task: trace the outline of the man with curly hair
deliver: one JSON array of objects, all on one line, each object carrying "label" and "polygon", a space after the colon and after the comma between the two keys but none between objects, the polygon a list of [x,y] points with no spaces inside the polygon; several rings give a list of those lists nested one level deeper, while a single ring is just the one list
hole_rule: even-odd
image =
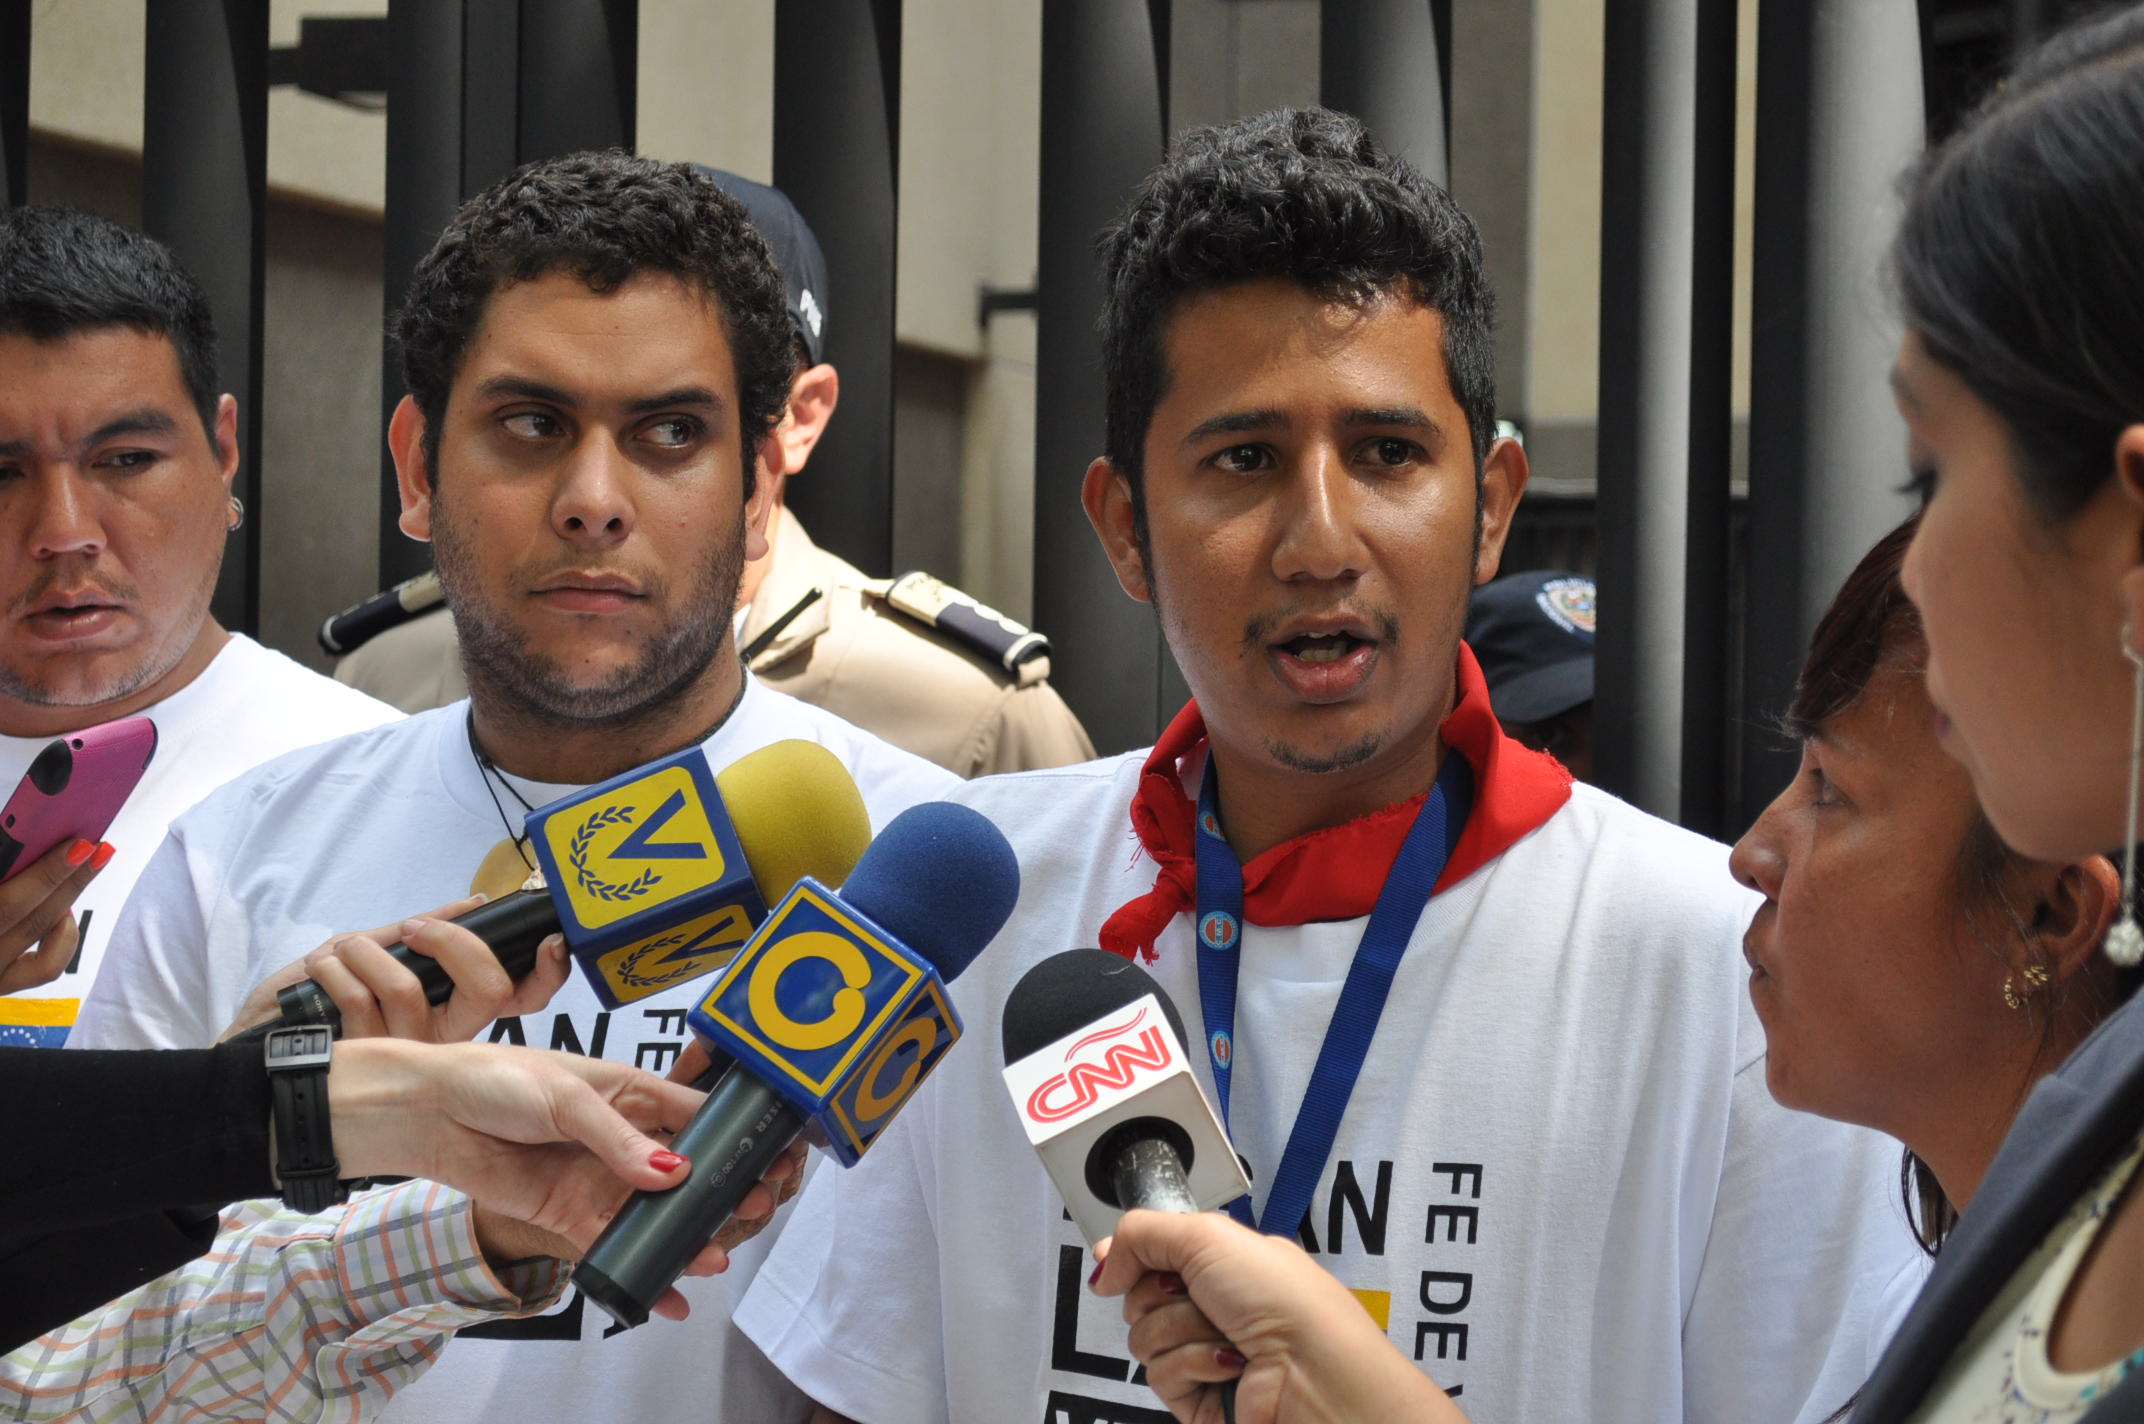
[{"label": "man with curly hair", "polygon": [[[1083,505],[1127,595],[1150,604],[1195,697],[1147,753],[966,784],[957,794],[1003,827],[1023,865],[1021,906],[958,988],[972,1037],[996,1041],[998,1006],[1037,959],[1085,943],[1146,960],[1191,1027],[1191,1058],[1227,1121],[1254,1188],[1231,1212],[1269,1232],[1294,1235],[1359,1299],[1392,1341],[1481,1421],[1814,1421],[1834,1412],[1864,1379],[1895,1282],[1909,1295],[1917,1268],[1895,1217],[1891,1148],[1876,1134],[1784,1111],[1770,1098],[1738,940],[1756,902],[1729,879],[1726,850],[1601,794],[1502,733],[1462,631],[1470,588],[1492,579],[1528,469],[1517,443],[1495,437],[1490,298],[1476,228],[1445,194],[1341,114],[1281,111],[1185,136],[1102,240],[1106,447],[1084,474]],[[894,1424],[1165,1421],[1128,1355],[1118,1308],[1083,1291],[1090,1256],[1033,1152],[989,1053],[954,1054],[857,1171],[818,1175],[740,1309],[739,1325],[834,1418]],[[1234,1378],[1245,1362],[1183,1303],[1142,1320],[1141,1351],[1197,1351],[1193,1380]]]},{"label": "man with curly hair", "polygon": [[[741,206],[696,169],[612,152],[573,155],[524,167],[463,207],[419,266],[395,326],[408,391],[389,424],[408,534],[431,542],[459,627],[469,699],[278,761],[232,784],[179,821],[141,879],[76,1034],[85,1047],[196,1046],[212,1041],[263,978],[334,931],[392,924],[468,894],[486,862],[510,861],[523,810],[694,744],[719,768],[778,739],[822,742],[850,769],[877,824],[957,783],[950,774],[755,682],[739,664],[731,621],[741,567],[762,549],[769,500],[754,476],[785,409],[793,342],[781,276]],[[737,1252],[727,1279],[685,1284],[708,1323],[687,1348],[653,1330],[605,1341],[605,1318],[575,1295],[557,1313],[466,1330],[441,1364],[388,1407],[390,1420],[657,1418],[680,1399],[735,1400],[739,1419],[781,1419],[799,1402],[727,1324],[731,1293],[755,1265],[756,1245]],[[678,1056],[697,985],[684,983],[610,1013],[577,975],[542,1009],[494,1023],[490,1037],[618,1059],[660,1071]],[[343,935],[309,966],[316,978],[351,974],[377,989],[387,933]],[[562,1243],[530,1232],[523,1255],[562,1255]],[[396,979],[379,996],[392,1022]]]}]

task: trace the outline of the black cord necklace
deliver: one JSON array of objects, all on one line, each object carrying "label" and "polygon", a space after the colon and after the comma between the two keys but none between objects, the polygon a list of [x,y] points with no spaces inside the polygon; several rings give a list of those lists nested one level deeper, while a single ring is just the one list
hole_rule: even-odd
[{"label": "black cord necklace", "polygon": [[505,775],[482,748],[475,733],[472,707],[465,715],[465,728],[470,749],[480,772],[480,778],[508,835],[525,866],[533,873],[535,866],[528,850],[529,835],[524,821],[518,832],[507,814],[495,788],[495,783],[505,789],[526,812],[533,812],[534,808]]},{"label": "black cord necklace", "polygon": [[[469,746],[483,783],[501,822],[525,866],[533,873],[536,868],[528,849],[529,834],[524,821],[517,831],[493,785],[503,786],[526,813],[532,813],[536,809],[483,749],[475,733],[473,705],[465,713],[465,729]],[[741,679],[736,694],[720,715],[697,736],[681,745],[696,746],[708,740],[735,712],[749,683],[749,676]]]}]

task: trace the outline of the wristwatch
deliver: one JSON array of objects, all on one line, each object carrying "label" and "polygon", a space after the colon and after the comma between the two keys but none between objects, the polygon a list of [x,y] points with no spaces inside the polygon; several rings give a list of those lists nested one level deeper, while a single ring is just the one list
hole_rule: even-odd
[{"label": "wristwatch", "polygon": [[310,1214],[341,1203],[349,1196],[334,1152],[326,1080],[332,1053],[333,1033],[326,1025],[312,1025],[277,1028],[266,1037],[265,1064],[270,1081],[277,1141],[276,1171],[286,1205]]}]

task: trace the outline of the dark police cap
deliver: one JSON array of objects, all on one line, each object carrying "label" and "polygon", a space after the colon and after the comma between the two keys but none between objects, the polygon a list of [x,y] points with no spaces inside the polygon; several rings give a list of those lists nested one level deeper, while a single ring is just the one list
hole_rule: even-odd
[{"label": "dark police cap", "polygon": [[1552,718],[1593,699],[1596,589],[1592,579],[1563,571],[1533,571],[1502,577],[1476,590],[1470,603],[1465,636],[1482,667],[1496,716],[1508,722],[1533,723]]},{"label": "dark police cap", "polygon": [[745,206],[753,223],[769,245],[785,283],[789,313],[811,365],[823,360],[828,281],[824,257],[814,234],[792,202],[781,190],[722,170],[700,165],[718,186]]}]

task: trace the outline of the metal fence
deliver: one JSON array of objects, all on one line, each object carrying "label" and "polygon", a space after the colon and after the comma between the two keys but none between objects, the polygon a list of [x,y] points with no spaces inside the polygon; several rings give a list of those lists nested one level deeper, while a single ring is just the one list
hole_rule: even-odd
[{"label": "metal fence", "polygon": [[[1522,518],[1522,541],[1598,565],[1601,587],[1598,740],[1604,782],[1649,809],[1719,835],[1746,823],[1786,774],[1769,718],[1784,701],[1809,627],[1846,568],[1904,509],[1883,491],[1899,438],[1883,380],[1890,342],[1869,295],[1898,168],[1971,97],[1994,62],[2069,7],[2052,0],[1796,0],[1757,8],[1756,209],[1746,507],[1730,498],[1734,136],[1738,104],[1736,0],[1606,0],[1598,500],[1552,503]],[[224,377],[241,402],[241,495],[257,510],[277,496],[261,486],[259,451],[267,87],[273,79],[377,89],[387,105],[384,310],[456,205],[520,162],[577,148],[634,144],[637,0],[393,0],[385,19],[309,21],[298,53],[270,53],[267,0],[148,0],[142,219],[204,281],[220,323]],[[1065,516],[1061,476],[1102,448],[1093,235],[1161,154],[1170,127],[1170,0],[1042,0],[1036,467],[1034,618],[1056,643],[1056,682],[1106,751],[1145,743],[1186,694],[1147,612],[1123,599],[1084,521]],[[828,354],[842,371],[842,413],[792,497],[821,542],[868,569],[884,572],[892,554],[894,316],[902,16],[901,0],[776,0],[773,174],[820,234],[841,311]],[[1453,143],[1449,0],[1324,0],[1318,77],[1325,102],[1359,113],[1382,140],[1441,178]],[[25,202],[31,5],[0,0],[0,197]],[[232,544],[214,607],[231,627],[258,626],[259,519]],[[391,471],[381,484],[377,558],[383,584],[421,568],[424,550],[399,535]],[[386,371],[382,420],[401,385]]]}]

